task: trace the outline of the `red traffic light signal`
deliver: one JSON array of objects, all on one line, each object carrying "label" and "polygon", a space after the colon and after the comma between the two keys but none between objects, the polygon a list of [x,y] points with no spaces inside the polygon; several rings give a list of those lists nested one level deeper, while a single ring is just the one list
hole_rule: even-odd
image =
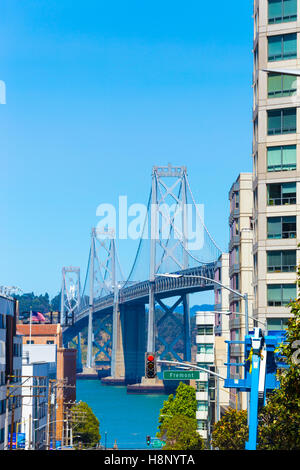
[{"label": "red traffic light signal", "polygon": [[147,378],[154,378],[156,375],[156,369],[155,354],[153,353],[146,353],[146,367],[145,374]]}]

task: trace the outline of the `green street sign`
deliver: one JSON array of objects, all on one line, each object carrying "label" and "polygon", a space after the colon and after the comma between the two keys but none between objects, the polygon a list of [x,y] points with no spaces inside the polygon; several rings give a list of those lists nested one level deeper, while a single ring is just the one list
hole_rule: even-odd
[{"label": "green street sign", "polygon": [[162,448],[165,443],[163,441],[157,440],[153,440],[151,444],[153,448]]},{"label": "green street sign", "polygon": [[170,370],[166,371],[163,371],[163,380],[199,380],[200,378],[200,373],[199,371],[187,370]]}]

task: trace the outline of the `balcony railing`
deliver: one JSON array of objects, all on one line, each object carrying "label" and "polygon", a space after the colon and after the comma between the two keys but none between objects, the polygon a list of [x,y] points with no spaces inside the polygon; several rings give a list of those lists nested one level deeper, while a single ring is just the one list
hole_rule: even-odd
[{"label": "balcony railing", "polygon": [[274,128],[268,129],[268,135],[277,135],[284,134],[295,133],[296,131],[296,126],[292,126],[294,127],[280,128]]},{"label": "balcony railing", "polygon": [[297,89],[296,88],[292,88],[288,90],[280,90],[268,92],[268,97],[270,98],[283,97],[290,96],[296,93],[297,91]]},{"label": "balcony railing", "polygon": [[271,18],[270,17],[268,21],[270,25],[271,24],[272,24],[284,22],[296,21],[297,19],[297,14],[294,14],[290,15],[284,15]]},{"label": "balcony railing", "polygon": [[292,239],[296,238],[296,230],[291,230],[293,231],[283,231],[282,233],[274,234],[269,234],[267,235],[268,239],[285,239],[292,238]]},{"label": "balcony railing", "polygon": [[296,270],[296,265],[276,265],[278,266],[273,265],[275,266],[268,266],[268,272],[295,272]]},{"label": "balcony railing", "polygon": [[296,163],[289,163],[291,164],[283,163],[285,164],[275,165],[269,165],[268,163],[268,172],[279,171],[287,171],[296,170]]},{"label": "balcony railing", "polygon": [[287,197],[269,198],[268,203],[268,205],[273,206],[273,205],[277,206],[280,205],[289,205],[296,204],[296,194],[295,196]]},{"label": "balcony railing", "polygon": [[290,59],[297,58],[297,53],[295,52],[292,52],[288,53],[282,53],[268,56],[268,61],[275,61],[286,60]]}]

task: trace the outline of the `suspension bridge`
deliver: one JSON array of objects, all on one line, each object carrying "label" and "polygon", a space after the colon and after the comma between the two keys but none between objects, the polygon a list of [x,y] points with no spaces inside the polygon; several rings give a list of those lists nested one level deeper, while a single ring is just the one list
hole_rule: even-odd
[{"label": "suspension bridge", "polygon": [[[61,306],[61,320],[63,327],[63,339],[65,345],[76,341],[80,358],[81,331],[87,327],[87,367],[91,369],[98,357],[102,359],[101,363],[111,365],[111,379],[132,383],[140,383],[145,373],[145,352],[158,352],[161,359],[169,355],[180,361],[191,361],[191,333],[189,299],[190,294],[214,289],[213,277],[216,264],[222,252],[204,224],[202,205],[196,204],[188,179],[186,166],[169,166],[153,166],[151,189],[138,241],[138,248],[129,275],[125,276],[122,270],[116,244],[116,228],[104,226],[92,229],[87,272],[81,288],[79,268],[64,267],[62,271]],[[179,333],[171,342],[159,333],[164,322],[171,320]],[[181,355],[176,350],[175,344],[182,341],[183,349]],[[182,313],[175,315],[179,308]]]}]

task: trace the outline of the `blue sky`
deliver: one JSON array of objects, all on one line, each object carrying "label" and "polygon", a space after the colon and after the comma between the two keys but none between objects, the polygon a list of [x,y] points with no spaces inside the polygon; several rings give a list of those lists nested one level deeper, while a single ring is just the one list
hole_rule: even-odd
[{"label": "blue sky", "polygon": [[[6,82],[7,104],[0,106],[1,172],[0,285],[17,285],[27,292],[56,294],[60,287],[62,266],[81,266],[83,278],[88,256],[90,231],[97,222],[96,209],[101,202],[116,204],[119,195],[127,195],[129,202],[147,203],[151,182],[152,165],[187,165],[190,185],[198,202],[205,204],[205,222],[219,245],[226,251],[228,242],[228,190],[240,171],[251,171],[252,41],[252,2],[235,0],[229,3],[219,0],[214,2],[165,0],[146,2],[142,0],[84,0],[2,0],[0,19],[0,79]],[[120,258],[125,270],[129,270],[135,247],[128,249],[123,244],[120,248]]]}]

